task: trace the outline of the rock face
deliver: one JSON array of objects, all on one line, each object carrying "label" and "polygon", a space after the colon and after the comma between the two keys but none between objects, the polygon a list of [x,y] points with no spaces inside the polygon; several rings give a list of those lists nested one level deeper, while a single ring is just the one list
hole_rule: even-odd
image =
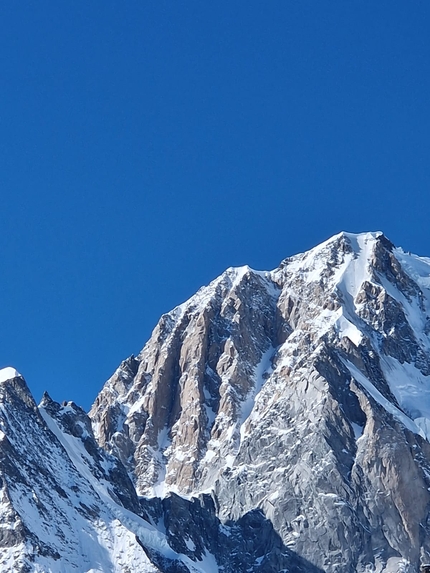
[{"label": "rock face", "polygon": [[121,464],[98,448],[94,440],[89,420],[85,413],[72,403],[62,406],[53,402],[46,394],[40,408],[36,405],[22,377],[17,372],[15,377],[2,381],[0,388],[0,417],[1,433],[0,456],[0,570],[7,572],[36,572],[129,571],[159,572],[137,541],[148,524],[134,513],[132,528],[127,521],[127,508],[137,509],[138,503],[134,489]]},{"label": "rock face", "polygon": [[25,573],[83,573],[205,573],[222,569],[228,573],[242,570],[245,563],[253,564],[253,570],[260,573],[268,570],[287,569],[296,573],[305,570],[318,573],[318,569],[284,546],[270,523],[259,510],[249,512],[235,522],[222,523],[216,514],[214,503],[210,496],[189,500],[176,496],[150,500],[139,499],[122,463],[99,448],[94,438],[90,420],[83,410],[71,402],[60,405],[45,394],[39,408],[35,403],[23,379],[16,371],[11,378],[3,376],[0,389],[0,568],[2,572]]},{"label": "rock face", "polygon": [[0,374],[0,474],[1,478],[0,563],[2,571],[86,571],[193,573],[416,573],[430,558],[430,260],[405,253],[380,233],[340,234],[306,253],[286,259],[274,272],[258,272],[246,267],[229,270],[182,305],[162,317],[142,352],[125,360],[100,392],[88,416],[71,401],[61,406],[46,396],[37,408],[22,378],[10,369]]},{"label": "rock face", "polygon": [[430,392],[430,344],[429,339],[430,261],[397,250],[380,232],[357,235],[342,233],[307,253],[286,259],[272,272],[257,272],[245,267],[228,271],[185,303],[163,316],[140,355],[125,360],[97,397],[90,414],[98,444],[123,462],[140,496],[199,496],[206,493],[213,498],[218,519],[235,522],[256,509],[270,522],[283,545],[326,572],[418,571],[419,564],[429,560]]}]

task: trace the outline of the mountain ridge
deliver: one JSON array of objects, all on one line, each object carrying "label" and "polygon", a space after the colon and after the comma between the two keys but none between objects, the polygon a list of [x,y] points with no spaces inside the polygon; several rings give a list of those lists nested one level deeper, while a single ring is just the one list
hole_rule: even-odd
[{"label": "mountain ridge", "polygon": [[[255,271],[247,267],[231,268],[172,311],[162,316],[142,352],[125,360],[105,384],[88,415],[72,402],[57,405],[46,394],[38,408],[15,370],[0,373],[0,380],[12,374],[14,383],[4,379],[0,386],[22,398],[3,401],[0,411],[1,428],[27,466],[15,436],[24,432],[42,475],[61,489],[59,505],[72,531],[75,523],[84,519],[85,540],[94,539],[81,553],[93,552],[100,557],[75,557],[84,571],[254,572],[291,571],[339,573],[411,573],[430,560],[430,259],[403,252],[379,232],[356,234],[342,232],[307,252],[289,257],[272,271]],[[5,546],[0,535],[0,563],[7,568],[13,552],[22,555],[23,571],[41,571],[42,557],[20,545],[27,536],[38,539],[52,573],[66,571],[65,559],[73,560],[73,550],[61,548],[61,534],[54,535],[47,524],[41,533],[29,516],[56,514],[54,496],[43,492],[43,480],[15,465],[5,447],[0,466],[7,502],[0,510],[5,515],[13,508],[24,528],[20,542]],[[22,491],[38,491],[24,507],[13,492],[17,474]],[[65,471],[55,477],[40,452],[45,449]],[[17,421],[9,402],[22,411],[25,428]],[[117,537],[129,545],[132,557],[128,563],[125,548],[115,543]],[[83,541],[78,535],[74,551]]]}]

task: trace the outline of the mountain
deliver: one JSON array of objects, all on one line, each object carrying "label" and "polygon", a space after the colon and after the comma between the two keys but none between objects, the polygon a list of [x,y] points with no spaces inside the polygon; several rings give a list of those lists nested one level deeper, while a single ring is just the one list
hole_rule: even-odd
[{"label": "mountain", "polygon": [[0,371],[0,475],[1,479],[0,562],[2,571],[84,572],[297,573],[413,573],[430,560],[430,260],[397,249],[382,233],[339,234],[306,253],[287,258],[271,272],[254,271],[248,267],[230,269],[182,305],[162,317],[140,355],[127,358],[102,389],[88,415],[71,401],[60,405],[46,395],[37,407],[22,377],[11,368]]}]

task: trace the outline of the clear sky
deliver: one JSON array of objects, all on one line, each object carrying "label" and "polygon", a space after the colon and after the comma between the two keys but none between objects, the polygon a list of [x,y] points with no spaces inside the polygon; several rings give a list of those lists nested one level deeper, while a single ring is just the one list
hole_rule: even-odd
[{"label": "clear sky", "polygon": [[208,1],[84,0],[62,2],[42,1],[0,3],[0,223],[0,366],[12,365],[23,373],[37,401],[45,388],[58,401],[73,399],[86,409],[121,360],[140,351],[160,315],[180,303],[228,267],[246,264],[258,269],[272,269],[286,256],[304,251],[339,231],[383,230],[392,241],[410,251],[430,256],[430,2],[426,0],[332,0]]}]

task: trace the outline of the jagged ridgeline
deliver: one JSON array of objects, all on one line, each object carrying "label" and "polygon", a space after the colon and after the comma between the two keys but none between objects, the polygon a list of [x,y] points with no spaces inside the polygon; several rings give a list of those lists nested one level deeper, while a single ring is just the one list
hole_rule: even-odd
[{"label": "jagged ridgeline", "polygon": [[46,395],[37,407],[22,377],[10,367],[0,372],[0,473],[1,477],[0,564],[1,572],[236,573],[416,573],[430,563],[430,260],[403,252],[380,233],[340,234],[306,253],[286,259],[274,271],[262,272],[245,267],[230,269],[182,305],[162,317],[141,353],[124,361],[101,391],[88,415],[71,401],[60,405]]}]

